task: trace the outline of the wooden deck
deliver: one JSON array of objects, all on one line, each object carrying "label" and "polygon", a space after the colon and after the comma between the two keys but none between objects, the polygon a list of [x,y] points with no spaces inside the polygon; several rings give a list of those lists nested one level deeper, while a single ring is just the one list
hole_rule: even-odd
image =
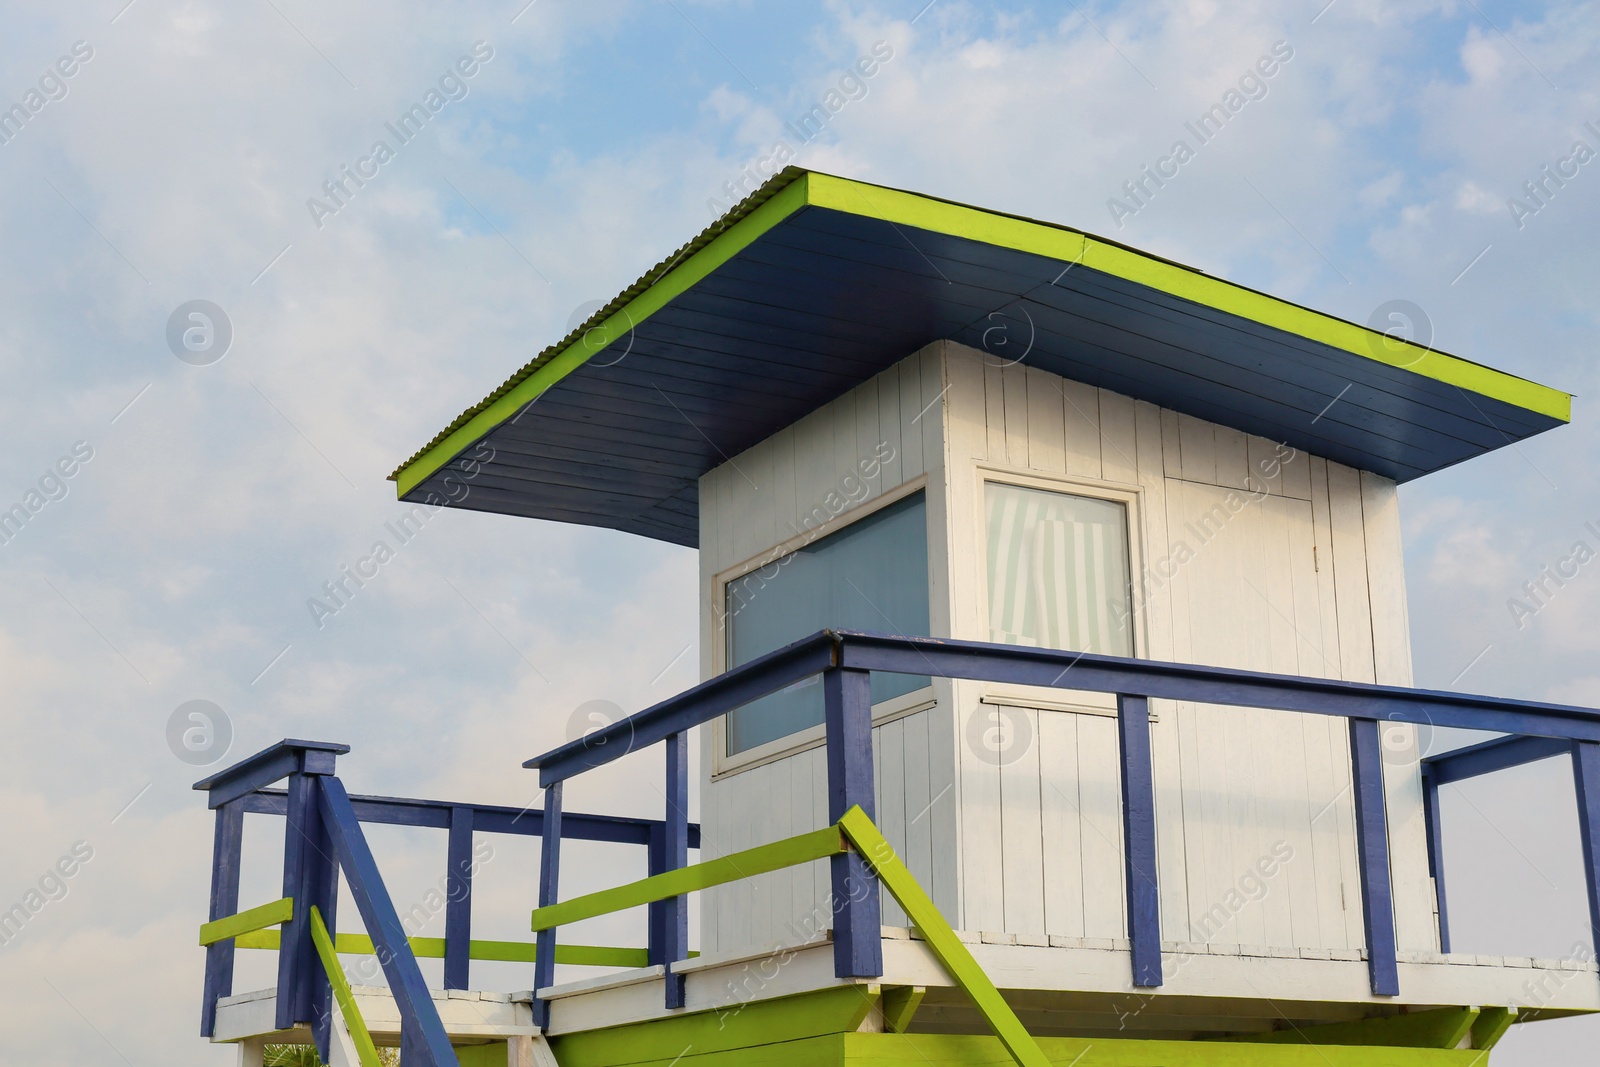
[{"label": "wooden deck", "polygon": [[[1042,1036],[1131,1035],[1179,1039],[1305,1027],[1457,1005],[1520,1006],[1525,1020],[1600,1010],[1600,974],[1593,963],[1410,952],[1401,954],[1402,999],[1373,996],[1363,954],[1241,946],[1166,944],[1168,975],[1159,992],[1132,987],[1127,942],[1054,938],[1055,945],[1018,945],[1012,936],[957,933],[1032,1033]],[[985,1033],[981,1018],[924,946],[905,929],[885,928],[883,978],[850,982],[834,978],[831,945],[823,940],[772,951],[703,956],[674,967],[687,978],[685,1012],[737,1013],[743,1005],[840,985],[925,988],[927,993],[910,1026],[913,1032]],[[663,1018],[660,967],[654,967],[550,987],[551,1037]]]},{"label": "wooden deck", "polygon": [[[1234,1048],[1232,1063],[1297,1064],[1328,1026],[1424,1026],[1425,1019],[1460,1023],[1459,1048],[1481,1051],[1468,1024],[1498,1007],[1519,1006],[1518,1022],[1600,1010],[1600,975],[1594,965],[1558,960],[1407,953],[1400,960],[1404,1001],[1373,996],[1361,953],[1168,943],[1169,975],[1159,993],[1132,988],[1126,942],[1055,938],[1055,944],[1017,944],[1013,935],[958,934],[1054,1062],[1068,1063],[1092,1043],[1101,1056],[1138,1049],[1168,1057],[1157,1062],[1204,1063],[1221,1049]],[[876,981],[835,978],[831,945],[826,938],[769,951],[697,958],[674,966],[686,979],[686,1006],[672,1011],[663,1008],[663,967],[643,967],[553,986],[540,992],[552,1003],[547,1045],[532,1022],[532,992],[433,991],[434,1001],[464,1067],[581,1067],[588,1064],[683,1060],[682,1064],[899,1062],[894,1047],[863,1038],[904,1036],[935,1064],[1008,1062],[970,1002],[909,930],[884,928],[884,977]],[[242,1067],[253,1067],[265,1041],[309,1042],[308,1032],[274,1030],[275,990],[267,989],[219,1001],[214,1041],[240,1043]],[[1414,1043],[1457,1030],[1437,1027],[1373,1039],[1394,1041],[1394,1046],[1366,1046],[1368,1059],[1347,1058],[1358,1049],[1341,1040],[1339,1053],[1317,1045],[1317,1064],[1449,1064],[1457,1061]],[[356,986],[352,991],[377,1045],[398,1044],[401,1014],[386,987]],[[1086,1056],[1079,1065],[1144,1061]]]}]

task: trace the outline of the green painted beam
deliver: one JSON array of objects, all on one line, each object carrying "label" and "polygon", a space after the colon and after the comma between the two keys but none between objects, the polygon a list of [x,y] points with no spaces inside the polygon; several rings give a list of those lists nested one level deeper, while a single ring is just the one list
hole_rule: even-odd
[{"label": "green painted beam", "polygon": [[[1037,1041],[1050,1067],[1486,1067],[1481,1051],[1381,1047],[1248,1044],[1128,1039],[1041,1038]],[[650,1059],[615,1062],[632,1067],[803,1067],[1003,1067],[1013,1061],[999,1038],[986,1035],[886,1034],[845,1032],[792,1040],[781,1040],[747,1048],[723,1049],[662,1041]],[[551,1042],[562,1067],[570,1065],[561,1050],[569,1037]],[[573,1061],[570,1067],[599,1067],[601,1060]]]},{"label": "green painted beam", "polygon": [[[557,945],[557,963],[584,966],[636,968],[648,966],[648,950],[635,948],[578,945]],[[536,945],[531,942],[473,940],[469,942],[469,958],[483,961],[532,962],[536,959]],[[339,933],[334,936],[334,950],[340,954],[373,955],[374,947],[370,937],[361,934]],[[260,930],[240,935],[235,942],[237,948],[278,950],[282,936],[275,930]],[[408,939],[414,955],[420,958],[444,958],[444,938],[415,937]],[[691,957],[699,956],[699,952],[690,952]]]},{"label": "green painted beam", "polygon": [[536,909],[532,912],[531,929],[536,932],[611,913],[835,855],[845,850],[838,826],[825,828],[650,877],[642,880]]},{"label": "green painted beam", "polygon": [[1478,1017],[1471,1028],[1472,1047],[1477,1050],[1486,1051],[1493,1048],[1517,1019],[1518,1011],[1513,1007],[1485,1007],[1480,1009]]},{"label": "green painted beam", "polygon": [[361,1067],[381,1067],[373,1041],[356,1004],[352,993],[319,910],[314,904],[310,911],[311,936],[330,983],[332,991],[355,1047]]},{"label": "green painted beam", "polygon": [[493,1041],[485,1044],[467,1045],[458,1045],[454,1047],[460,1067],[505,1067],[522,1063],[522,1060],[514,1059],[508,1041]]},{"label": "green painted beam", "polygon": [[1401,1047],[1455,1049],[1473,1028],[1479,1017],[1479,1009],[1471,1007],[1448,1007],[1424,1011],[1273,1031],[1269,1033],[1239,1036],[1234,1040],[1248,1042],[1321,1045],[1379,1045]]},{"label": "green painted beam", "polygon": [[[1038,1042],[1052,1067],[1289,1067],[1473,1067],[1485,1067],[1474,1051],[1380,1047],[1284,1045],[1126,1039],[1041,1038]],[[844,1065],[864,1065],[1002,1065],[1007,1061],[997,1039],[985,1036],[843,1034]]]},{"label": "green painted beam", "polygon": [[898,858],[893,848],[859,806],[851,808],[839,821],[840,829],[866,860],[924,938],[927,945],[946,972],[966,992],[1019,1067],[1048,1067],[1049,1063],[1040,1048],[935,905]]},{"label": "green painted beam", "polygon": [[879,1002],[876,986],[844,985],[788,997],[731,1004],[722,1009],[668,1017],[648,1022],[551,1037],[552,1051],[562,1067],[602,1067],[659,1061],[665,1063],[678,1056],[690,1058],[708,1054],[727,1053],[736,1062],[758,1062],[738,1057],[755,1056],[761,1047],[787,1048],[792,1043],[817,1035],[845,1033],[857,1029]]},{"label": "green painted beam", "polygon": [[234,937],[290,921],[293,916],[293,899],[286,897],[278,900],[203,924],[199,932],[199,945],[203,947]]},{"label": "green painted beam", "polygon": [[919,986],[889,988],[884,990],[882,1011],[885,1024],[889,1030],[895,1033],[904,1033],[908,1031],[915,1014],[926,994],[926,987]]},{"label": "green painted beam", "polygon": [[506,1041],[495,1041],[484,1044],[455,1046],[455,1051],[458,1059],[459,1067],[506,1067],[510,1060],[510,1052]]}]

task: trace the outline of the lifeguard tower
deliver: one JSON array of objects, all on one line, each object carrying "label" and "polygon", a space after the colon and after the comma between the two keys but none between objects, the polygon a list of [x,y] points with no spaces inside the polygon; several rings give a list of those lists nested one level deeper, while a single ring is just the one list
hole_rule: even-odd
[{"label": "lifeguard tower", "polygon": [[[345,746],[288,740],[202,782],[217,820],[202,1032],[258,1064],[262,1041],[313,1041],[332,1063],[375,1063],[374,1046],[400,1044],[404,1065],[1030,1064],[1475,1065],[1513,1023],[1600,1010],[1600,979],[1588,951],[1560,961],[1451,953],[1436,792],[1443,783],[1553,757],[1574,772],[1592,917],[1600,930],[1600,711],[1412,689],[1396,485],[1565,423],[1568,395],[1318,313],[1068,228],[812,172],[784,171],[461,416],[395,473],[400,499],[624,530],[700,550],[701,685],[527,762],[544,790],[542,809],[349,795],[334,765]],[[443,938],[408,937],[363,834],[369,822],[435,827],[447,837],[450,891]],[[541,873],[525,942],[473,938],[472,846],[488,833],[540,837]],[[666,802],[628,819],[563,810],[563,783],[616,760],[665,760]],[[285,816],[283,899],[240,911],[238,861],[245,813]],[[638,880],[578,896],[562,892],[562,844],[575,839],[639,845]],[[647,905],[631,947],[573,945],[574,924]],[[1414,725],[1494,730],[1501,739],[1419,760]],[[232,958],[237,947],[278,950],[277,986],[236,993]],[[473,985],[472,960],[521,961],[521,984],[496,991]],[[388,985],[351,985],[338,953],[374,953]],[[699,821],[689,815],[689,744],[700,745]],[[428,988],[416,958],[443,957],[443,988]],[[341,874],[360,916],[334,916]],[[687,915],[697,898],[700,938],[691,951]]]}]

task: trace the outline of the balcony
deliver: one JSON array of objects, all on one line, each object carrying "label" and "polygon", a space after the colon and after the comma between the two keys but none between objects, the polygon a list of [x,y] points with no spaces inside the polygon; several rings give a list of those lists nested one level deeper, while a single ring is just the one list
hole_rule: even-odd
[{"label": "balcony", "polygon": [[[1369,1049],[1433,1050],[1427,1063],[1473,1062],[1515,1022],[1600,1009],[1600,980],[1589,960],[1537,961],[1450,956],[1437,790],[1447,783],[1543,759],[1567,757],[1574,775],[1592,923],[1600,933],[1600,890],[1595,867],[1600,820],[1600,711],[1575,707],[983,643],[825,630],[523,764],[539,771],[543,810],[348,795],[333,767],[345,746],[288,740],[198,784],[218,813],[201,1032],[215,1040],[259,1041],[272,1034],[313,1038],[326,1058],[367,1061],[374,1042],[400,1043],[408,1064],[519,1063],[518,1055],[553,1055],[561,1065],[672,1059],[692,1031],[692,1062],[782,1041],[810,1042],[827,1057],[887,1056],[897,1040],[948,1050],[953,1062],[1070,1063],[1091,1045],[1198,1063],[1197,1049],[1231,1063],[1290,1064],[1294,1047],[1315,1043],[1327,1063],[1355,1063]],[[1104,945],[995,938],[954,929],[876,826],[870,675],[881,672],[1108,693],[1115,696],[1125,937]],[[1364,949],[1341,956],[1283,947],[1261,956],[1163,940],[1150,701],[1173,700],[1342,718],[1347,724]],[[825,702],[827,821],[810,832],[689,864],[700,830],[688,820],[688,732],[763,695],[821,676]],[[1504,733],[1502,739],[1425,759],[1420,769],[1430,870],[1437,895],[1438,953],[1397,949],[1380,730],[1396,722]],[[695,958],[688,945],[688,894],[825,859],[832,889],[814,936],[741,954]],[[443,939],[407,938],[361,828],[368,822],[433,827],[447,832],[451,887]],[[537,835],[543,844],[531,943],[472,941],[471,847],[475,832]],[[665,756],[666,804],[660,820],[593,816],[563,810],[563,786],[576,775],[659,747]],[[282,899],[239,912],[239,861],[244,813],[281,814],[286,820]],[[564,841],[601,839],[644,847],[646,878],[582,897],[560,896]],[[642,949],[567,944],[565,927],[640,905],[649,907]],[[276,989],[234,996],[231,968],[236,947],[279,950]],[[524,991],[471,991],[473,958],[527,963]],[[339,951],[376,953],[389,990],[351,989],[338,963]],[[338,934],[334,910],[341,873],[359,910],[364,934]],[[607,978],[557,984],[558,962],[620,968]],[[416,960],[443,957],[445,990],[428,989]],[[905,912],[909,928],[882,926],[885,893]]]}]

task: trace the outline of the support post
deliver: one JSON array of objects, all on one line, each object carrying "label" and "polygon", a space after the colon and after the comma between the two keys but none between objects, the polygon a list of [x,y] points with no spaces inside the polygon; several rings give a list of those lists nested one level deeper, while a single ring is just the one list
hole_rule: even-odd
[{"label": "support post", "polygon": [[[563,782],[554,782],[545,787],[538,903],[541,908],[557,903],[558,895]],[[550,1004],[538,996],[538,991],[553,984],[555,971],[556,927],[537,932],[533,1008],[534,1024],[542,1029],[548,1028],[550,1019]]]},{"label": "support post", "polygon": [[[870,672],[843,668],[829,668],[823,674],[830,821],[836,822],[853,807],[859,807],[871,818],[875,818],[870,682]],[[880,893],[877,879],[858,852],[851,850],[831,858],[834,957],[836,977],[880,977],[883,972]]]},{"label": "support post", "polygon": [[[304,922],[306,938],[310,942],[311,908],[316,907],[320,913],[330,939],[336,938],[336,916],[339,870],[331,837],[318,800],[314,798],[308,803],[307,850],[303,879],[305,904],[296,897],[295,918]],[[311,1024],[314,1043],[325,1062],[331,1058],[330,1040],[334,1005],[330,978],[321,964],[313,941],[303,963],[299,1009]]]},{"label": "support post", "polygon": [[[687,732],[678,732],[666,738],[665,783],[666,800],[662,840],[662,859],[665,870],[675,870],[686,866],[688,861],[688,761]],[[667,969],[665,977],[665,1008],[682,1008],[685,1003],[685,977],[671,970],[672,965],[688,957],[688,928],[687,897],[682,895],[659,902],[660,909],[662,962]]]},{"label": "support post", "polygon": [[1445,879],[1442,857],[1442,822],[1439,805],[1439,784],[1425,763],[1422,768],[1422,793],[1427,852],[1428,871],[1434,886],[1440,953],[1450,954],[1450,940]]},{"label": "support post", "polygon": [[458,805],[451,808],[448,833],[447,858],[444,975],[444,988],[464,990],[469,988],[471,914],[474,865],[473,850],[474,812],[470,806]]},{"label": "support post", "polygon": [[[244,802],[241,797],[216,809],[209,919],[213,921],[238,912]],[[200,1036],[210,1038],[213,1034],[218,999],[232,995],[235,948],[234,940],[229,939],[207,946]]]},{"label": "support post", "polygon": [[1148,988],[1161,986],[1162,970],[1156,829],[1148,697],[1118,694],[1118,712],[1127,916],[1134,986]]},{"label": "support post", "polygon": [[[278,964],[275,1026],[280,1030],[292,1028],[298,1021],[296,1011],[300,975],[310,973],[311,962],[303,950],[312,947],[304,900],[295,899],[295,917],[282,926]],[[289,777],[286,810],[282,891],[283,897],[296,898],[302,891],[305,844],[306,811],[311,802],[311,782],[303,775],[295,773]]]},{"label": "support post", "polygon": [[316,796],[317,779],[333,772],[332,760],[311,762],[298,752],[299,763],[288,779],[282,894],[294,900],[294,917],[283,927],[280,944],[275,1026],[284,1030],[301,1023],[310,1024],[320,1052],[326,1053],[326,1040],[331,1001],[331,988],[318,960],[311,936],[310,909],[314,904],[321,911],[331,937],[335,935],[338,870]]},{"label": "support post", "polygon": [[1399,988],[1384,787],[1380,724],[1374,719],[1350,718],[1349,723],[1352,779],[1362,895],[1363,920],[1372,992],[1380,996],[1399,996]]},{"label": "support post", "polygon": [[[667,915],[663,901],[654,901],[647,906],[647,959],[650,966],[663,964],[666,958],[666,925]],[[647,845],[647,876],[654,876],[667,871],[666,846],[666,826],[664,822],[650,826]]]},{"label": "support post", "polygon": [[1591,936],[1595,945],[1600,945],[1600,870],[1596,867],[1600,859],[1600,742],[1578,741],[1573,744],[1572,755],[1575,789],[1580,826],[1585,876],[1591,921]]}]

